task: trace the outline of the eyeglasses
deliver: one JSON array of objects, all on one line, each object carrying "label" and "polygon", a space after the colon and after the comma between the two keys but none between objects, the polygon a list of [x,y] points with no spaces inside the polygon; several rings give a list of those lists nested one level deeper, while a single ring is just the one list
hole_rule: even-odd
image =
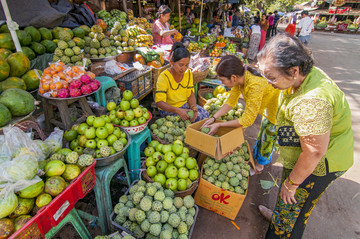
[{"label": "eyeglasses", "polygon": [[266,77],[263,73],[263,72],[259,70],[260,75],[270,83],[273,83],[271,84],[276,83],[277,79],[271,80]]}]

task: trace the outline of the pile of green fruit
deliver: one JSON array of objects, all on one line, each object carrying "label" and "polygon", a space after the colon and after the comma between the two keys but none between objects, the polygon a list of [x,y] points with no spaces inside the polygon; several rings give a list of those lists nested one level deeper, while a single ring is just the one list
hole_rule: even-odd
[{"label": "pile of green fruit", "polygon": [[202,177],[209,182],[220,188],[233,192],[240,194],[245,194],[246,190],[248,187],[248,181],[250,166],[247,162],[249,159],[249,154],[247,144],[245,141],[239,149],[234,151],[231,155],[227,156],[221,160],[216,160],[209,157],[206,158],[203,166],[203,170]]},{"label": "pile of green fruit", "polygon": [[236,50],[237,47],[235,43],[230,43],[227,48],[226,51],[233,54],[237,51]]},{"label": "pile of green fruit", "polygon": [[111,121],[109,116],[105,115],[98,117],[92,115],[87,117],[86,123],[82,123],[78,125],[73,126],[71,130],[69,130],[64,133],[64,137],[70,144],[70,149],[80,154],[84,154],[85,153],[91,155],[96,158],[102,158],[107,157],[121,151],[128,142],[126,133],[122,131],[119,127],[114,127]]},{"label": "pile of green fruit", "polygon": [[120,51],[133,51],[134,49],[135,42],[134,39],[130,39],[127,32],[126,27],[121,25],[120,22],[115,22],[115,23],[112,29],[111,27],[110,36],[110,40],[114,40],[114,46]]},{"label": "pile of green fruit", "polygon": [[[117,233],[114,233],[110,235],[104,235],[106,236],[99,235],[94,238],[95,239],[133,239],[133,238],[130,234],[129,236],[126,232],[127,235],[126,236],[122,236],[119,232],[115,232]],[[123,231],[122,233],[124,233]]]},{"label": "pile of green fruit", "polygon": [[215,42],[216,40],[216,39],[215,35],[211,34],[210,35],[205,37],[201,38],[201,42],[211,44]]},{"label": "pile of green fruit", "polygon": [[[226,93],[219,94],[215,97],[208,100],[204,106],[204,109],[209,112],[211,118],[211,116],[212,116],[219,110],[229,97],[229,92],[224,92]],[[244,111],[243,106],[241,103],[237,103],[236,106],[220,118],[219,119],[227,121],[229,121],[240,118],[242,115]]]},{"label": "pile of green fruit", "polygon": [[158,182],[163,186],[174,191],[183,191],[191,187],[192,183],[197,180],[199,175],[197,161],[193,157],[189,157],[189,149],[183,146],[182,141],[177,140],[173,144],[169,144],[165,145],[161,144],[157,141],[151,141],[148,147],[143,151],[147,157],[146,162],[146,173],[153,181]]},{"label": "pile of green fruit", "polygon": [[[150,130],[151,128],[153,134],[157,136],[162,140],[164,140],[170,143],[172,143],[177,140],[179,140],[183,142],[185,141],[186,132],[186,128],[191,124],[190,120],[182,121],[180,117],[178,116],[167,116],[164,118],[160,118],[155,121],[150,127]],[[192,118],[194,114],[195,113],[191,110],[192,111],[188,111],[189,116]]]},{"label": "pile of green fruit", "polygon": [[116,214],[115,222],[132,232],[136,238],[142,238],[153,239],[157,238],[166,239],[185,239],[189,238],[189,233],[191,228],[195,221],[196,207],[195,209],[194,199],[189,195],[183,198],[178,197],[174,197],[174,193],[168,189],[164,190],[160,183],[147,183],[141,179],[137,184],[132,186],[129,190],[129,195],[120,196],[119,203],[115,205],[114,210]]},{"label": "pile of green fruit", "polygon": [[126,127],[134,127],[146,123],[149,118],[150,118],[150,114],[148,110],[144,107],[139,105],[139,101],[133,97],[132,91],[126,90],[123,93],[123,97],[119,105],[117,105],[113,102],[110,102],[106,105],[109,112],[109,118],[112,123],[119,126]]},{"label": "pile of green fruit", "polygon": [[[82,66],[85,55],[82,51],[87,43],[91,40],[89,36],[90,32],[90,28],[84,25],[73,29],[64,28],[56,27],[52,31],[54,37],[53,41],[57,43],[57,47],[54,51],[53,62],[60,61],[70,66],[74,65],[78,65]],[[90,65],[91,63],[90,59],[86,59],[86,66]]]},{"label": "pile of green fruit", "polygon": [[109,12],[108,12],[105,10],[99,10],[101,11],[97,12],[97,16],[102,19],[103,19],[107,26],[107,29],[105,30],[110,30],[115,24],[116,22],[120,22],[121,25],[126,25],[127,15],[126,13],[117,9],[114,9]]},{"label": "pile of green fruit", "polygon": [[115,41],[107,38],[106,37],[103,31],[103,28],[98,25],[95,25],[91,27],[91,31],[89,34],[89,38],[86,39],[85,44],[84,52],[86,57],[93,58],[104,58],[110,56],[114,56],[118,55],[118,52],[115,46]]}]

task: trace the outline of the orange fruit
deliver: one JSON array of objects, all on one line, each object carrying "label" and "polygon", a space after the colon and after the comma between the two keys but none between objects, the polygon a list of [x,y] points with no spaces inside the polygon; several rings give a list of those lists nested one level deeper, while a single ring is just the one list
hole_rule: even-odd
[{"label": "orange fruit", "polygon": [[76,73],[80,71],[78,70],[80,70],[78,66],[73,66],[72,69],[72,71]]},{"label": "orange fruit", "polygon": [[43,88],[39,87],[39,92],[40,94],[44,94],[45,92],[45,90]]},{"label": "orange fruit", "polygon": [[51,94],[53,98],[54,96],[56,98],[58,95],[58,93],[55,89],[54,92],[53,90]]},{"label": "orange fruit", "polygon": [[66,76],[64,72],[59,72],[58,75],[61,79],[64,79],[65,77]]},{"label": "orange fruit", "polygon": [[56,89],[56,85],[57,84],[53,83],[48,84],[50,85],[50,89],[52,90],[55,90]]},{"label": "orange fruit", "polygon": [[90,78],[94,80],[95,78],[95,74],[89,71],[86,72],[86,73]]},{"label": "orange fruit", "polygon": [[51,70],[55,70],[56,66],[56,65],[52,63],[53,64],[49,64],[51,65],[49,66]]},{"label": "orange fruit", "polygon": [[68,87],[68,82],[66,81],[62,81],[63,87],[63,88],[67,89]]},{"label": "orange fruit", "polygon": [[59,81],[55,83],[56,87],[57,90],[58,88],[58,90],[62,88],[63,88],[63,83]]},{"label": "orange fruit", "polygon": [[66,82],[70,83],[71,80],[72,82],[72,78],[70,76],[66,75],[64,79]]},{"label": "orange fruit", "polygon": [[48,83],[44,83],[43,82],[42,87],[45,91],[48,91],[50,89],[50,85]]},{"label": "orange fruit", "polygon": [[49,66],[48,68],[44,69],[43,73],[45,74],[49,74],[50,72]]}]

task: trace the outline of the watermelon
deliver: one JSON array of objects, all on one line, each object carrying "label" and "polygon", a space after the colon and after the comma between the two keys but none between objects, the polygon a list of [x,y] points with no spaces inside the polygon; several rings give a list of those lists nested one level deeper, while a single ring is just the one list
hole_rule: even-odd
[{"label": "watermelon", "polygon": [[11,53],[12,55],[12,51],[9,50],[4,48],[0,48],[0,58],[6,59]]},{"label": "watermelon", "polygon": [[32,40],[31,35],[25,31],[23,30],[19,30],[15,33],[17,33],[18,38],[21,45],[21,46],[25,46],[30,45],[30,44]]},{"label": "watermelon", "polygon": [[46,52],[49,53],[54,53],[55,50],[57,46],[57,44],[50,40],[44,40],[40,43],[46,48]]},{"label": "watermelon", "polygon": [[75,28],[71,31],[73,31],[74,37],[84,38],[85,36],[85,31],[81,28]]},{"label": "watermelon", "polygon": [[33,42],[40,42],[41,40],[41,35],[39,31],[34,27],[33,26],[29,26],[24,29],[24,30],[31,35],[32,41]]},{"label": "watermelon", "polygon": [[32,60],[36,58],[36,54],[35,53],[31,48],[27,47],[22,47],[22,52],[27,56],[29,60]]},{"label": "watermelon", "polygon": [[26,86],[25,82],[21,78],[15,77],[9,77],[4,81],[0,82],[0,92],[2,92],[6,90],[11,88],[15,88],[19,89],[26,90]]},{"label": "watermelon", "polygon": [[48,29],[44,27],[38,29],[41,35],[43,41],[44,40],[52,40],[53,38],[51,30]]},{"label": "watermelon", "polygon": [[25,83],[26,85],[26,89],[29,91],[37,89],[39,86],[40,80],[38,76],[37,76],[35,71],[37,71],[40,77],[42,75],[42,71],[35,69],[33,69],[24,74],[21,78]]},{"label": "watermelon", "polygon": [[6,59],[2,58],[0,58],[0,81],[3,81],[4,80],[9,76],[10,72],[10,66],[7,62]]},{"label": "watermelon", "polygon": [[19,77],[26,73],[30,68],[30,61],[27,57],[23,52],[18,52],[11,54],[7,59],[7,61],[10,66],[10,76],[14,76]]},{"label": "watermelon", "polygon": [[5,105],[1,104],[0,105],[0,127],[2,127],[6,125],[10,122],[11,118],[11,113],[7,107]]},{"label": "watermelon", "polygon": [[0,48],[3,48],[11,50],[15,50],[15,46],[11,36],[10,33],[1,33],[0,36]]},{"label": "watermelon", "polygon": [[44,47],[42,44],[41,44],[37,42],[33,42],[31,45],[31,49],[38,55],[41,55],[45,53],[46,51],[45,45]]}]

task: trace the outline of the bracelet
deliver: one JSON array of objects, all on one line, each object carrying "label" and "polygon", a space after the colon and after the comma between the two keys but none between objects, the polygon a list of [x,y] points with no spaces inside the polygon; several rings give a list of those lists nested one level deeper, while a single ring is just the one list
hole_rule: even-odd
[{"label": "bracelet", "polygon": [[216,120],[216,118],[214,116],[210,117],[214,119],[214,123]]},{"label": "bracelet", "polygon": [[297,190],[291,190],[287,187],[285,183],[287,181],[284,181],[283,186],[284,184],[285,188],[288,192],[293,192]]},{"label": "bracelet", "polygon": [[198,112],[198,109],[196,105],[194,106],[189,107],[192,109],[190,110],[193,110],[194,112]]},{"label": "bracelet", "polygon": [[293,182],[290,178],[290,174],[288,177],[288,181],[290,185],[297,186],[301,185],[299,184],[297,184]]}]

